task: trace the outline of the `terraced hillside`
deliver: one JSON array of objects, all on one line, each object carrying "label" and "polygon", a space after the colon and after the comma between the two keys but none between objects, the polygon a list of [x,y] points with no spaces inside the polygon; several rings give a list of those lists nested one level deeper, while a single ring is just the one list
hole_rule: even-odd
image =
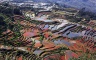
[{"label": "terraced hillside", "polygon": [[[70,60],[72,58],[73,60],[73,58],[78,60],[80,58],[84,60],[95,60],[96,58],[96,30],[93,29],[86,26],[85,26],[78,24],[70,22],[66,21],[68,20],[63,20],[62,22],[50,20],[44,20],[40,19],[32,20],[28,20],[22,15],[12,14],[11,16],[10,14],[8,15],[4,13],[0,13],[0,19],[3,19],[1,20],[0,21],[0,54],[0,59],[5,60]],[[88,58],[85,58],[86,57]]]},{"label": "terraced hillside", "polygon": [[[2,48],[1,49],[2,53],[5,53],[4,57],[11,59],[21,59],[23,60],[30,59],[28,60],[32,59],[30,60],[38,59],[36,60],[40,59],[42,60],[42,59],[46,60],[50,59],[61,60],[65,60],[63,59],[67,60],[73,57],[74,58],[79,58],[77,57],[82,56],[83,53],[93,53],[96,51],[95,40],[96,39],[95,34],[95,30],[94,30],[90,28],[84,27],[86,26],[82,26],[78,24],[67,23],[66,25],[65,21],[61,23],[59,22],[58,22],[55,24],[51,24],[47,22],[43,21],[34,20],[30,21],[23,20],[22,18],[24,18],[24,17],[16,16],[14,16],[14,20],[15,19],[13,23],[17,25],[20,24],[21,27],[22,25],[22,29],[19,30],[21,35],[15,39],[14,38],[10,40],[9,38],[6,40],[4,40],[4,43],[7,42],[11,45],[7,46],[5,45],[1,45]],[[15,34],[10,32],[6,34],[8,34],[8,36],[12,37],[13,34]],[[7,51],[2,51],[2,49],[4,49]],[[17,17],[20,19],[18,20],[16,20]],[[55,21],[50,22],[52,23]],[[1,41],[3,40],[2,38]],[[9,57],[8,55],[9,53]],[[91,54],[87,54],[89,55]],[[10,57],[12,58],[9,58]]]}]

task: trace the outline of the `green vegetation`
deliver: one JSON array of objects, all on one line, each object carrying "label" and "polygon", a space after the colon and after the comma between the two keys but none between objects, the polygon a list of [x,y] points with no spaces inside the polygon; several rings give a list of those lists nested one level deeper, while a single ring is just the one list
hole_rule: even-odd
[{"label": "green vegetation", "polygon": [[80,57],[76,59],[77,58],[72,58],[69,60],[96,60],[96,54],[95,53],[93,54],[89,54],[92,56],[88,56],[88,54],[84,53],[86,54],[84,54]]},{"label": "green vegetation", "polygon": [[[0,37],[1,39],[0,40],[1,40],[0,43],[2,43],[2,44],[7,45],[9,46],[10,45],[11,46],[11,45],[14,45],[14,43],[11,42],[13,42],[18,39],[21,36],[20,30],[22,29],[22,27],[19,22],[17,24],[12,23],[14,22],[14,17],[13,16],[14,16],[14,14],[17,14],[17,15],[22,15],[20,14],[20,10],[16,8],[14,8],[12,6],[8,6],[7,4],[4,4],[4,5],[0,5]],[[11,32],[13,32],[13,36],[12,37],[10,35],[7,35],[11,33],[2,34],[8,30],[11,30]],[[10,41],[7,41],[9,37],[10,38]],[[13,8],[15,12],[13,12]],[[1,42],[1,41],[3,41]],[[11,38],[10,37],[11,37]],[[13,41],[14,40],[14,41]],[[12,43],[12,44],[11,44]]]},{"label": "green vegetation", "polygon": [[1,5],[0,6],[0,13],[2,13],[10,17],[11,17],[15,14],[16,15],[22,15],[22,14],[19,8],[17,7],[12,8],[14,7],[12,6],[11,6],[6,3]]},{"label": "green vegetation", "polygon": [[79,23],[87,26],[87,23],[89,23],[91,19],[92,20],[96,20],[96,14],[93,13],[88,11],[85,11],[84,7],[83,9],[82,9],[74,15],[65,15],[66,19],[70,21],[70,22]]},{"label": "green vegetation", "polygon": [[2,32],[6,31],[7,27],[6,26],[7,24],[5,22],[3,17],[1,15],[0,17],[0,28],[1,26],[0,31],[0,37],[2,33]]},{"label": "green vegetation", "polygon": [[42,21],[39,21],[33,20],[29,22],[36,24],[37,25],[38,25],[42,23]]},{"label": "green vegetation", "polygon": [[1,51],[2,51],[0,55],[0,59],[1,58],[4,60],[16,60],[18,58],[16,57],[21,57],[22,55],[23,59],[24,60],[29,59],[27,60],[31,59],[29,60],[38,60],[39,58],[39,57],[32,53],[24,51],[18,50],[20,49],[13,49],[15,48],[8,50],[4,49],[0,50]]},{"label": "green vegetation", "polygon": [[66,19],[67,19],[71,22],[73,22],[77,23],[81,21],[82,19],[83,18],[78,18],[74,16],[65,15]]}]

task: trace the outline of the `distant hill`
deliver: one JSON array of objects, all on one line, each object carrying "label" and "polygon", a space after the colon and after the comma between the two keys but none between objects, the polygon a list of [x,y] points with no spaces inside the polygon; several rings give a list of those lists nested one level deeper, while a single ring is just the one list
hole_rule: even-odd
[{"label": "distant hill", "polygon": [[[84,8],[88,11],[91,11],[96,13],[96,0],[31,0],[29,1],[40,2],[45,2],[56,3],[61,4],[64,5],[62,4],[66,5],[80,9]],[[27,0],[14,0],[12,1],[19,2],[23,2]]]},{"label": "distant hill", "polygon": [[27,0],[25,0],[12,0],[15,2],[23,2]]},{"label": "distant hill", "polygon": [[32,1],[39,2],[45,2],[58,3],[63,5],[63,4],[73,7],[80,9],[84,8],[88,11],[96,12],[96,0],[34,0]]}]

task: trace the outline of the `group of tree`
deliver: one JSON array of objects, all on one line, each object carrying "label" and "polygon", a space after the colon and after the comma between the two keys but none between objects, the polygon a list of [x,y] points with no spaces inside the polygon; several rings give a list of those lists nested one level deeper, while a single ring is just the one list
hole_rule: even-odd
[{"label": "group of tree", "polygon": [[5,22],[3,17],[1,15],[0,17],[0,38],[2,36],[2,32],[6,31],[7,27],[7,24]]},{"label": "group of tree", "polygon": [[[10,6],[6,4],[6,5],[2,5],[0,6],[0,13],[2,13],[8,16],[13,16],[13,15],[22,15],[22,13],[19,7],[13,7],[13,6]],[[6,5],[7,5],[7,6]]]},{"label": "group of tree", "polygon": [[[77,14],[72,16],[68,15],[65,15],[66,19],[67,19],[71,22],[76,22],[77,23],[83,21],[82,23],[85,22],[86,23],[90,21],[91,20],[96,20],[96,14],[89,11],[86,11],[85,8],[82,8]],[[84,18],[84,22],[83,20]]]},{"label": "group of tree", "polygon": [[96,14],[90,11],[86,11],[85,7],[84,9],[83,7],[78,13],[79,16],[92,19],[96,19]]}]

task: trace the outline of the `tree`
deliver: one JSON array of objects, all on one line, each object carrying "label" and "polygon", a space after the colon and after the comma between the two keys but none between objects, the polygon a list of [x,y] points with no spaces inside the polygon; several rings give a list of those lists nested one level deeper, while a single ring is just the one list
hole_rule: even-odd
[{"label": "tree", "polygon": [[3,17],[1,15],[0,17],[0,35],[5,31],[7,30],[7,26],[5,22]]},{"label": "tree", "polygon": [[9,14],[10,16],[12,13],[12,9],[10,8],[5,8],[7,9],[3,10],[3,13],[7,15]]},{"label": "tree", "polygon": [[2,4],[5,6],[9,6],[9,4],[7,3]]},{"label": "tree", "polygon": [[22,15],[22,14],[19,8],[15,8],[14,10],[14,14],[18,15]]}]

